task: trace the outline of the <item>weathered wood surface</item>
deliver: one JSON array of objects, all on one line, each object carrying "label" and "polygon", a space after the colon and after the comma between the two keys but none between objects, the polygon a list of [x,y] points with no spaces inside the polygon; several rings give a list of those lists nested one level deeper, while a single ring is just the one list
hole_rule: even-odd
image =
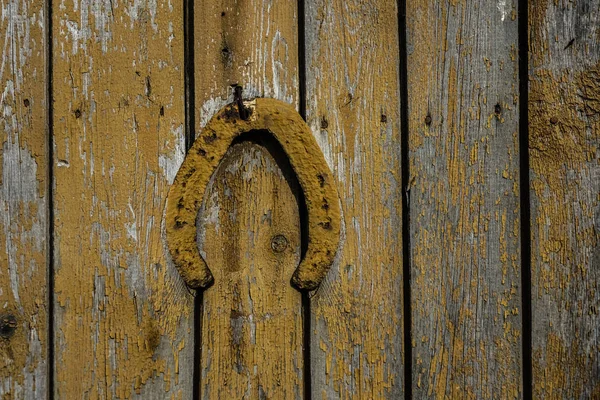
[{"label": "weathered wood surface", "polygon": [[336,178],[341,200],[343,219],[341,251],[326,279],[311,301],[311,364],[312,398],[403,398],[403,348],[401,202],[399,71],[399,52],[396,2],[391,0],[331,2],[319,0],[308,0],[306,4],[306,113],[307,120]]},{"label": "weathered wood surface", "polygon": [[575,2],[536,0],[531,2],[529,10],[530,63],[529,88],[529,133],[532,257],[532,334],[533,398],[558,399],[581,399],[600,398],[600,105],[600,4],[598,0]]},{"label": "weathered wood surface", "polygon": [[516,2],[466,2],[421,0],[407,2],[407,20],[410,176],[406,190],[410,200],[412,346],[413,392],[415,398],[463,398],[467,399],[518,398],[522,396],[521,365],[519,155],[518,125],[519,111]]},{"label": "weathered wood surface", "polygon": [[[256,281],[245,280],[239,271],[229,277],[223,271],[217,272],[224,253],[211,255],[206,249],[206,257],[214,257],[215,264],[208,263],[215,277],[215,286],[204,293],[204,307],[202,324],[201,391],[202,398],[212,398],[221,393],[224,397],[240,398],[246,393],[249,398],[293,398],[303,394],[302,373],[303,355],[299,353],[302,342],[298,303],[300,296],[290,288],[282,270],[276,285],[288,285],[261,294],[259,277],[264,273],[258,267],[258,257],[267,255],[263,239],[255,245],[245,244],[256,255],[254,260],[239,256],[242,270],[253,271]],[[285,101],[297,107],[299,90],[298,73],[298,22],[296,2],[251,0],[242,2],[231,0],[202,0],[194,4],[195,121],[196,135],[217,111],[233,100],[233,85],[241,85],[244,98],[267,97]],[[267,168],[272,162],[265,150],[255,146],[236,150],[236,154],[243,154],[261,165],[254,165],[250,176],[255,178],[251,186],[256,204],[236,205],[240,213],[248,213],[251,207],[267,207],[270,203],[275,208],[291,201],[287,192],[280,193],[276,204],[269,191],[275,184],[288,191],[276,178],[280,174]],[[215,221],[240,231],[234,235],[242,241],[248,241],[249,232],[261,230],[265,235],[276,227],[261,226],[261,221],[248,220],[225,224],[227,215],[223,214]],[[210,197],[212,210],[231,210],[234,205],[222,195],[218,199]],[[278,329],[297,336],[278,337]],[[235,345],[228,353],[224,348],[232,339]],[[291,219],[278,221],[289,229]],[[280,315],[274,320],[268,321],[267,314]],[[271,372],[279,376],[279,381],[268,376]],[[240,288],[239,298],[233,290],[236,285]],[[212,193],[220,193],[216,183]],[[228,326],[232,336],[224,335]],[[285,351],[290,352],[287,359],[282,357]],[[262,357],[277,357],[268,361]],[[269,347],[267,340],[276,342]],[[239,176],[239,186],[244,177]]]},{"label": "weathered wood surface", "polygon": [[295,195],[300,191],[297,182],[280,149],[269,152],[269,147],[246,141],[231,147],[221,162],[207,191],[199,222],[200,247],[215,279],[215,285],[205,291],[203,297],[201,394],[204,399],[303,399],[303,346],[302,295],[291,286],[290,279],[300,260],[301,237],[299,207]]},{"label": "weathered wood surface", "polygon": [[85,0],[53,5],[54,156],[55,272],[55,395],[59,398],[107,398],[180,399],[191,398],[193,381],[193,298],[167,257],[162,224],[166,193],[184,156],[183,4],[179,2],[93,2]]},{"label": "weathered wood surface", "polygon": [[46,16],[45,1],[3,1],[0,7],[0,36],[1,40],[0,59],[0,399],[20,398],[43,399],[47,393],[48,351],[47,260],[47,213],[48,207],[47,115],[48,103],[46,93]]},{"label": "weathered wood surface", "polygon": [[218,110],[233,100],[231,85],[242,85],[244,98],[261,97],[274,98],[298,106],[298,22],[296,2],[277,0],[272,1],[254,0],[239,2],[235,0],[200,0],[194,6],[195,101],[196,129],[203,127]]}]

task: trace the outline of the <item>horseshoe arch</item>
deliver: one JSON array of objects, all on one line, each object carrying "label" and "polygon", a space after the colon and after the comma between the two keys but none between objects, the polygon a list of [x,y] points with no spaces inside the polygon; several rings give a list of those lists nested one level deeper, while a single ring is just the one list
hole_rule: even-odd
[{"label": "horseshoe arch", "polygon": [[211,119],[192,145],[169,191],[166,207],[166,224],[167,244],[174,263],[188,286],[195,289],[207,288],[214,280],[209,268],[199,252],[196,241],[196,220],[206,188],[218,165],[235,138],[247,131],[267,131],[280,143],[286,154],[303,191],[307,209],[308,243],[306,254],[293,274],[292,283],[300,290],[312,290],[318,287],[332,263],[338,247],[340,230],[340,211],[338,194],[333,177],[320,149],[307,125],[293,107],[278,100],[262,98],[236,105],[231,104],[223,108]]}]

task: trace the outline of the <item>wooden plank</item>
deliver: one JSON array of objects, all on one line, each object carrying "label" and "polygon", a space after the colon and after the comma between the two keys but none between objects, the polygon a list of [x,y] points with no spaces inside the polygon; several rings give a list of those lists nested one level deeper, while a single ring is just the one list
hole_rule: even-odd
[{"label": "wooden plank", "polygon": [[[302,344],[298,293],[289,289],[289,281],[279,275],[277,285],[288,285],[262,293],[259,289],[261,272],[247,264],[245,271],[252,274],[222,281],[227,275],[221,275],[221,285],[209,260],[209,266],[215,275],[215,286],[204,293],[204,303],[201,364],[202,398],[241,398],[245,395],[251,398],[289,398],[301,396],[303,391],[301,378],[303,358],[299,348]],[[194,11],[195,59],[195,125],[198,132],[220,108],[233,101],[233,85],[241,85],[244,98],[270,97],[298,105],[298,29],[296,2],[251,0],[242,2],[231,0],[203,0],[196,3]],[[275,203],[269,192],[275,183],[278,174],[267,169],[268,154],[254,146],[237,150],[261,165],[255,166],[252,175],[257,179],[252,185],[257,208],[289,203],[289,194],[280,194],[281,198]],[[240,220],[238,230],[246,233],[260,229],[267,235],[270,230],[256,222]],[[226,211],[232,205],[221,195],[213,206]],[[257,255],[266,256],[265,249],[257,246],[247,248]],[[227,352],[222,348],[232,341],[237,352]],[[222,253],[212,255],[207,251],[206,256],[216,257],[214,263],[221,264]],[[278,222],[291,228],[291,220],[284,219]],[[240,289],[240,297],[235,297],[233,289],[236,284]],[[270,321],[262,317],[268,314],[280,316]],[[291,334],[287,337],[279,337],[277,330]],[[245,243],[248,237],[235,233]],[[276,374],[279,380],[273,380],[270,374]],[[251,275],[256,281],[247,281]],[[230,329],[231,335],[222,333]],[[272,357],[267,364],[265,357]],[[235,226],[228,222],[231,229]],[[242,259],[246,263],[252,260]]]},{"label": "wooden plank", "polygon": [[303,399],[303,349],[302,296],[290,283],[292,275],[299,263],[301,236],[299,208],[296,196],[300,189],[290,166],[280,148],[245,141],[231,147],[221,162],[206,195],[200,221],[201,250],[214,276],[215,284],[204,292],[202,336],[202,397],[208,399],[218,398]]},{"label": "wooden plank", "polygon": [[308,0],[306,4],[306,105],[307,121],[322,149],[337,181],[343,214],[342,243],[337,259],[323,284],[311,301],[311,368],[312,398],[403,398],[403,346],[401,201],[399,59],[398,26],[396,0],[331,2],[322,0]]},{"label": "wooden plank", "polygon": [[529,84],[529,135],[532,255],[532,334],[533,398],[562,399],[583,399],[600,398],[600,153],[600,4],[598,0],[576,2],[535,0],[529,6],[530,67]]},{"label": "wooden plank", "polygon": [[19,398],[45,398],[47,394],[48,351],[47,262],[48,197],[47,192],[47,109],[46,18],[45,1],[12,0],[3,2],[0,9],[0,37],[2,41],[0,64],[0,396],[4,399]]},{"label": "wooden plank", "polygon": [[481,399],[522,397],[521,330],[519,163],[518,119],[519,115],[517,2],[467,2],[419,0],[407,2],[407,22],[410,174],[408,192],[410,204],[413,392],[415,398],[464,398]]},{"label": "wooden plank", "polygon": [[137,396],[144,399],[191,398],[193,382],[193,298],[167,257],[162,220],[167,192],[184,155],[183,3],[179,2],[96,2],[83,0],[57,4],[53,9],[53,50],[55,177],[54,181],[55,247],[55,395],[60,398],[128,398]]},{"label": "wooden plank", "polygon": [[252,0],[241,2],[234,0],[200,0],[195,5],[194,13],[195,57],[195,127],[202,128],[214,114],[233,99],[232,85],[243,86],[243,98],[262,97],[274,98],[298,106],[298,42],[296,2]]}]

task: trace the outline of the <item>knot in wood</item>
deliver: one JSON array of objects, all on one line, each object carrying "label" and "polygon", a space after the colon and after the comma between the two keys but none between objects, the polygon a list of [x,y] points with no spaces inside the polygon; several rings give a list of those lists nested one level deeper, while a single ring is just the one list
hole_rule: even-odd
[{"label": "knot in wood", "polygon": [[271,242],[271,246],[272,250],[276,253],[282,253],[286,249],[288,245],[288,241],[286,237],[283,234],[279,234],[272,237]]}]

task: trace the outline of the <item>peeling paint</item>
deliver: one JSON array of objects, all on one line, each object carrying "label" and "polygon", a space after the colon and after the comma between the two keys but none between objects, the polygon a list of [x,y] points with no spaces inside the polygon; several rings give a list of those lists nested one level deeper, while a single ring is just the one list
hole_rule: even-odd
[{"label": "peeling paint", "polygon": [[401,222],[402,200],[400,154],[399,53],[396,1],[306,2],[306,105],[307,121],[334,175],[341,199],[343,244],[327,277],[311,299],[311,365],[313,398],[351,399],[366,398],[400,398],[404,397],[403,368],[402,254],[402,227]]},{"label": "peeling paint", "polygon": [[600,376],[597,371],[600,360],[600,332],[598,328],[600,304],[600,268],[600,121],[600,43],[599,39],[600,9],[599,1],[570,3],[538,0],[532,4],[529,21],[531,70],[529,77],[529,150],[531,169],[530,174],[532,253],[533,396],[537,398],[600,398]]},{"label": "peeling paint", "polygon": [[[409,139],[411,183],[410,187],[411,255],[411,295],[413,350],[413,396],[434,398],[495,399],[514,399],[523,397],[521,339],[521,283],[518,114],[518,61],[513,55],[518,42],[516,20],[506,19],[511,2],[484,3],[416,1],[407,3],[408,44],[413,50],[408,59]],[[504,23],[497,24],[498,8]]]},{"label": "peeling paint", "polygon": [[125,3],[111,1],[93,2],[81,0],[56,6],[53,12],[54,63],[53,68],[54,93],[55,217],[55,396],[63,398],[79,397],[83,393],[92,398],[189,398],[193,390],[193,299],[167,255],[162,221],[166,194],[184,155],[183,5],[137,0]]},{"label": "peeling paint", "polygon": [[47,396],[47,331],[47,241],[47,187],[46,126],[45,61],[44,1],[4,1],[0,6],[0,43],[1,47],[0,70],[0,318],[14,318],[17,324],[13,333],[0,339],[0,397],[4,399],[21,398],[43,398]]},{"label": "peeling paint", "polygon": [[[291,286],[290,279],[300,260],[300,215],[296,198],[300,189],[289,168],[283,168],[264,145],[243,141],[229,148],[216,171],[207,190],[204,208],[216,210],[216,219],[200,213],[197,226],[201,249],[214,274],[215,284],[203,292],[202,355],[202,398],[279,398],[302,399],[304,354],[302,347],[303,331],[301,294]],[[287,245],[279,252],[272,251],[271,240],[276,235],[285,236]],[[272,219],[261,218],[268,213],[272,214]]]}]

